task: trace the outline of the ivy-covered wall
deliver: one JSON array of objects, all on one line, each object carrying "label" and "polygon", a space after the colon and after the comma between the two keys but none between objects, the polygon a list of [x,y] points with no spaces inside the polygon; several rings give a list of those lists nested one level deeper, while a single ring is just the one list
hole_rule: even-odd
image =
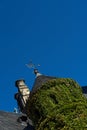
[{"label": "ivy-covered wall", "polygon": [[27,114],[32,120],[34,124],[35,128],[35,130],[86,130],[87,128],[87,100],[84,96],[82,92],[81,88],[74,80],[67,78],[57,78],[59,79],[54,79],[49,81],[42,85],[42,87],[32,95],[30,95],[30,97],[28,101],[26,106]]}]

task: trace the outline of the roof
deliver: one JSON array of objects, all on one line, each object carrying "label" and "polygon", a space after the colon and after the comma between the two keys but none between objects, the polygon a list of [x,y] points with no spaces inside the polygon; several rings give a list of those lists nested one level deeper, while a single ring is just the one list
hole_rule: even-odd
[{"label": "roof", "polygon": [[43,84],[52,79],[56,79],[56,77],[48,76],[42,75],[40,75],[36,77],[32,90],[31,89],[31,94],[37,91],[37,89],[39,89],[42,85]]},{"label": "roof", "polygon": [[82,86],[82,89],[83,93],[87,94],[87,86]]},{"label": "roof", "polygon": [[86,96],[87,99],[87,86],[83,86],[82,89],[83,94]]},{"label": "roof", "polygon": [[[40,75],[36,77],[33,87],[31,91],[31,94],[36,92],[38,88],[39,89],[42,85],[43,84],[52,79],[56,79],[57,77],[48,76],[44,75]],[[82,86],[82,90],[83,94],[87,97],[87,86]]]},{"label": "roof", "polygon": [[8,112],[0,111],[0,130],[34,130],[33,127],[34,126],[29,125],[27,122],[18,120],[19,118],[20,120],[20,117],[24,116],[21,114],[12,113]]}]

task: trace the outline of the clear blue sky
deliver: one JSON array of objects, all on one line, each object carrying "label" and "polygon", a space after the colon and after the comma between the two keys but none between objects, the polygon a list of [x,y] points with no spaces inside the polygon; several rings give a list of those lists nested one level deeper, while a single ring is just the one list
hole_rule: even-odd
[{"label": "clear blue sky", "polygon": [[0,0],[0,62],[0,110],[13,111],[16,106],[16,102],[14,99],[14,95],[17,91],[15,85],[15,81],[22,78],[26,80],[26,83],[31,89],[34,81],[34,75],[32,74],[32,70],[28,69],[25,65],[31,59],[36,64],[40,63],[41,67],[39,68],[40,72],[46,75],[61,77],[69,77],[74,79],[82,86],[87,85],[87,1],[85,0]]}]

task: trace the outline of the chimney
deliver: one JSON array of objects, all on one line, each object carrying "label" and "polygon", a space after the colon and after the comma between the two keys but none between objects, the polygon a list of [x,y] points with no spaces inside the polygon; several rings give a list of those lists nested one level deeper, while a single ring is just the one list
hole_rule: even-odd
[{"label": "chimney", "polygon": [[26,80],[17,80],[15,83],[15,85],[18,89],[18,93],[14,94],[16,95],[14,96],[17,101],[18,105],[19,106],[21,111],[23,112],[25,110],[23,110],[25,107],[27,101],[29,97],[30,91],[28,87],[26,86],[25,81]]}]

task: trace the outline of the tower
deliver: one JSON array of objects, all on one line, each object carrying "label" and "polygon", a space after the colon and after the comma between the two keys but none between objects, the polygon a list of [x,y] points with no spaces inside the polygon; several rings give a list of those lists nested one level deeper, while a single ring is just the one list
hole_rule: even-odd
[{"label": "tower", "polygon": [[21,112],[25,113],[25,110],[24,109],[27,101],[29,97],[30,91],[26,84],[25,85],[25,80],[17,80],[15,83],[15,85],[18,89],[18,93],[15,94],[15,98],[17,101],[19,108]]}]

